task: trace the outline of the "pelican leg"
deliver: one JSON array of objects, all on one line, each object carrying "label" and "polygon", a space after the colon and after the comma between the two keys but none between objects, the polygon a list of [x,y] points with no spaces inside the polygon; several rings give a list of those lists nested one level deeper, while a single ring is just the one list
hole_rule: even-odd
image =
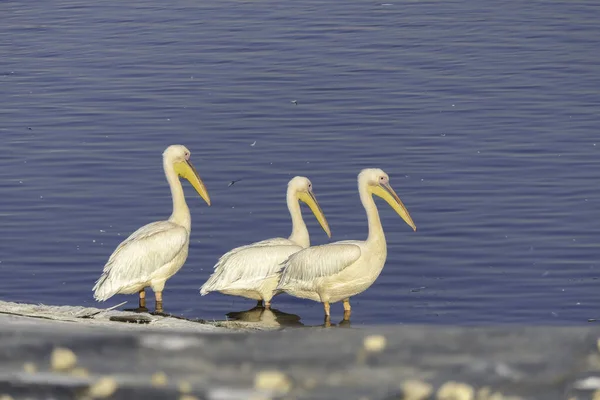
[{"label": "pelican leg", "polygon": [[351,314],[351,307],[350,303],[349,298],[343,300],[344,314],[344,321],[349,321]]},{"label": "pelican leg", "polygon": [[135,309],[125,309],[125,311],[129,311],[141,313],[142,312],[148,312],[148,310],[146,307],[146,302],[145,289],[143,289],[139,291],[139,307]]},{"label": "pelican leg", "polygon": [[147,312],[146,303],[145,288],[139,291],[139,309],[145,309]]},{"label": "pelican leg", "polygon": [[265,309],[270,309],[271,305],[270,301],[265,301]]},{"label": "pelican leg", "polygon": [[323,304],[324,308],[325,316],[328,317],[330,316],[330,306],[329,302],[324,302]]},{"label": "pelican leg", "polygon": [[155,314],[162,314],[164,313],[163,309],[162,292],[162,291],[155,293]]},{"label": "pelican leg", "polygon": [[350,303],[349,298],[347,298],[343,300],[343,305],[344,311],[351,311],[351,307]]},{"label": "pelican leg", "polygon": [[351,312],[351,307],[350,303],[349,298],[343,300],[343,307],[345,312]]}]

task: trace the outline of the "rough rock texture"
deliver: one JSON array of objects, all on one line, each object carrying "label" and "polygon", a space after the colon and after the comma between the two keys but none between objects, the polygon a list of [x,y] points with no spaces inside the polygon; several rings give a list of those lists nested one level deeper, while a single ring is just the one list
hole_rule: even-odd
[{"label": "rough rock texture", "polygon": [[[281,328],[278,323],[266,323],[254,324],[241,320],[216,321],[200,320],[191,320],[176,316],[163,316],[122,311],[111,309],[100,309],[91,307],[69,306],[54,306],[14,303],[0,301],[0,319],[4,316],[28,317],[33,321],[40,323],[45,321],[75,323],[79,326],[100,327],[109,327],[113,329],[143,329],[147,330],[149,326],[154,329],[174,329],[180,331],[207,332],[221,331],[226,332],[233,330],[268,330]],[[6,319],[6,321],[15,323],[18,319]],[[22,324],[27,320],[19,320]]]},{"label": "rough rock texture", "polygon": [[[5,394],[15,398],[85,398],[276,399],[358,399],[382,400],[403,399],[485,400],[516,399],[600,399],[600,353],[597,348],[600,329],[593,327],[570,328],[548,327],[495,327],[491,328],[422,326],[373,327],[357,329],[288,328],[269,332],[237,332],[197,322],[169,322],[138,325],[107,321],[90,323],[87,318],[67,322],[4,314],[0,303],[0,398]],[[207,325],[203,329],[180,328],[187,324]]]}]

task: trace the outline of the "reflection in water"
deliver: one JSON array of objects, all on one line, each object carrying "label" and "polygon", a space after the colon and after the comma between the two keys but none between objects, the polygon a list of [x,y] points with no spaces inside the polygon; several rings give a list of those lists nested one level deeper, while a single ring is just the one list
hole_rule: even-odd
[{"label": "reflection in water", "polygon": [[225,315],[232,320],[257,323],[260,323],[266,326],[273,326],[296,327],[305,326],[300,321],[299,315],[286,313],[275,309],[268,309],[261,306],[256,306],[253,308],[245,311],[231,312]]},{"label": "reflection in water", "polygon": [[336,325],[337,324],[331,324],[331,320],[330,316],[325,316],[324,323],[319,326],[328,328],[333,327],[345,328],[349,328],[351,327],[350,316],[350,311],[346,311],[345,310],[343,319]]},{"label": "reflection in water", "polygon": [[287,313],[274,309],[268,309],[258,305],[248,310],[235,312],[230,312],[226,314],[230,320],[254,323],[259,323],[265,326],[274,327],[272,326],[289,327],[322,328],[322,327],[329,328],[333,327],[346,328],[352,327],[351,326],[349,313],[345,313],[344,318],[337,324],[332,324],[329,317],[325,317],[324,323],[319,325],[306,325],[301,322],[299,316],[295,314]]}]

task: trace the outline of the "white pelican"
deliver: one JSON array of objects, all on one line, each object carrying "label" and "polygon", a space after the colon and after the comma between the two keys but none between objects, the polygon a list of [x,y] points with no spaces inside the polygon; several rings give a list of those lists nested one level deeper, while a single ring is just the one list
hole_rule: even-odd
[{"label": "white pelican", "polygon": [[94,286],[94,298],[99,301],[104,301],[116,294],[131,294],[139,292],[139,308],[134,311],[147,311],[145,300],[145,288],[150,286],[155,293],[155,313],[163,313],[162,293],[166,280],[175,274],[184,264],[188,254],[189,240],[191,228],[191,218],[179,177],[186,178],[210,207],[210,199],[206,189],[196,170],[190,161],[190,151],[182,145],[171,145],[163,152],[163,168],[171,190],[174,210],[168,220],[154,222],[141,227],[121,243],[112,254],[105,266],[102,274]]},{"label": "white pelican", "polygon": [[281,270],[281,278],[276,290],[283,291],[296,297],[304,298],[323,303],[326,319],[330,317],[330,304],[343,300],[345,313],[345,318],[349,318],[351,309],[349,298],[364,291],[372,285],[382,271],[387,255],[386,240],[377,209],[372,194],[376,195],[386,200],[408,225],[416,231],[416,227],[405,207],[390,185],[388,175],[380,169],[363,169],[358,176],[358,187],[361,201],[367,213],[369,231],[367,241],[341,241],[305,249],[294,254],[285,261]]},{"label": "white pelican", "polygon": [[213,291],[217,291],[224,294],[244,297],[256,300],[260,306],[264,299],[266,308],[270,308],[270,303],[279,280],[278,273],[282,263],[292,254],[311,245],[308,231],[302,217],[299,201],[306,203],[312,210],[324,231],[331,237],[330,229],[321,209],[312,191],[312,185],[309,179],[305,177],[295,177],[289,181],[287,191],[287,204],[292,220],[292,232],[288,239],[282,238],[274,238],[235,248],[221,256],[214,267],[214,272],[200,290],[201,296]]}]

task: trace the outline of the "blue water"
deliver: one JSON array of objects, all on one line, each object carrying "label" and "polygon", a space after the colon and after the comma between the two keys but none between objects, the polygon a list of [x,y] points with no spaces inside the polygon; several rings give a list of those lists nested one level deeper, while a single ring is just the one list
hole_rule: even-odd
[{"label": "blue water", "polygon": [[[600,318],[600,50],[600,5],[596,2],[364,1],[192,1],[96,2],[59,0],[42,2],[0,1],[0,238],[0,300],[94,306],[91,289],[113,249],[137,227],[170,215],[171,199],[161,166],[161,152],[171,143],[186,144],[214,202],[210,208],[185,184],[193,220],[189,261],[168,283],[164,293],[165,310],[191,317],[222,320],[228,312],[252,308],[254,301],[214,294],[202,297],[197,293],[218,257],[233,247],[264,238],[289,235],[291,227],[285,204],[286,182],[295,175],[309,176],[336,240],[366,238],[366,218],[357,194],[356,176],[363,167],[380,167],[389,173],[392,184],[410,212],[419,230],[413,232],[384,201],[378,202],[388,242],[388,259],[381,276],[369,290],[353,298],[352,325],[383,323],[488,324],[587,324],[588,318]],[[321,323],[322,305],[281,295],[273,303],[279,311],[299,315],[303,324]],[[313,244],[328,242],[313,216],[303,208]],[[102,306],[136,303],[136,296],[115,296]],[[341,304],[333,305],[333,320],[341,319]],[[228,188],[230,180],[243,180]]]}]

